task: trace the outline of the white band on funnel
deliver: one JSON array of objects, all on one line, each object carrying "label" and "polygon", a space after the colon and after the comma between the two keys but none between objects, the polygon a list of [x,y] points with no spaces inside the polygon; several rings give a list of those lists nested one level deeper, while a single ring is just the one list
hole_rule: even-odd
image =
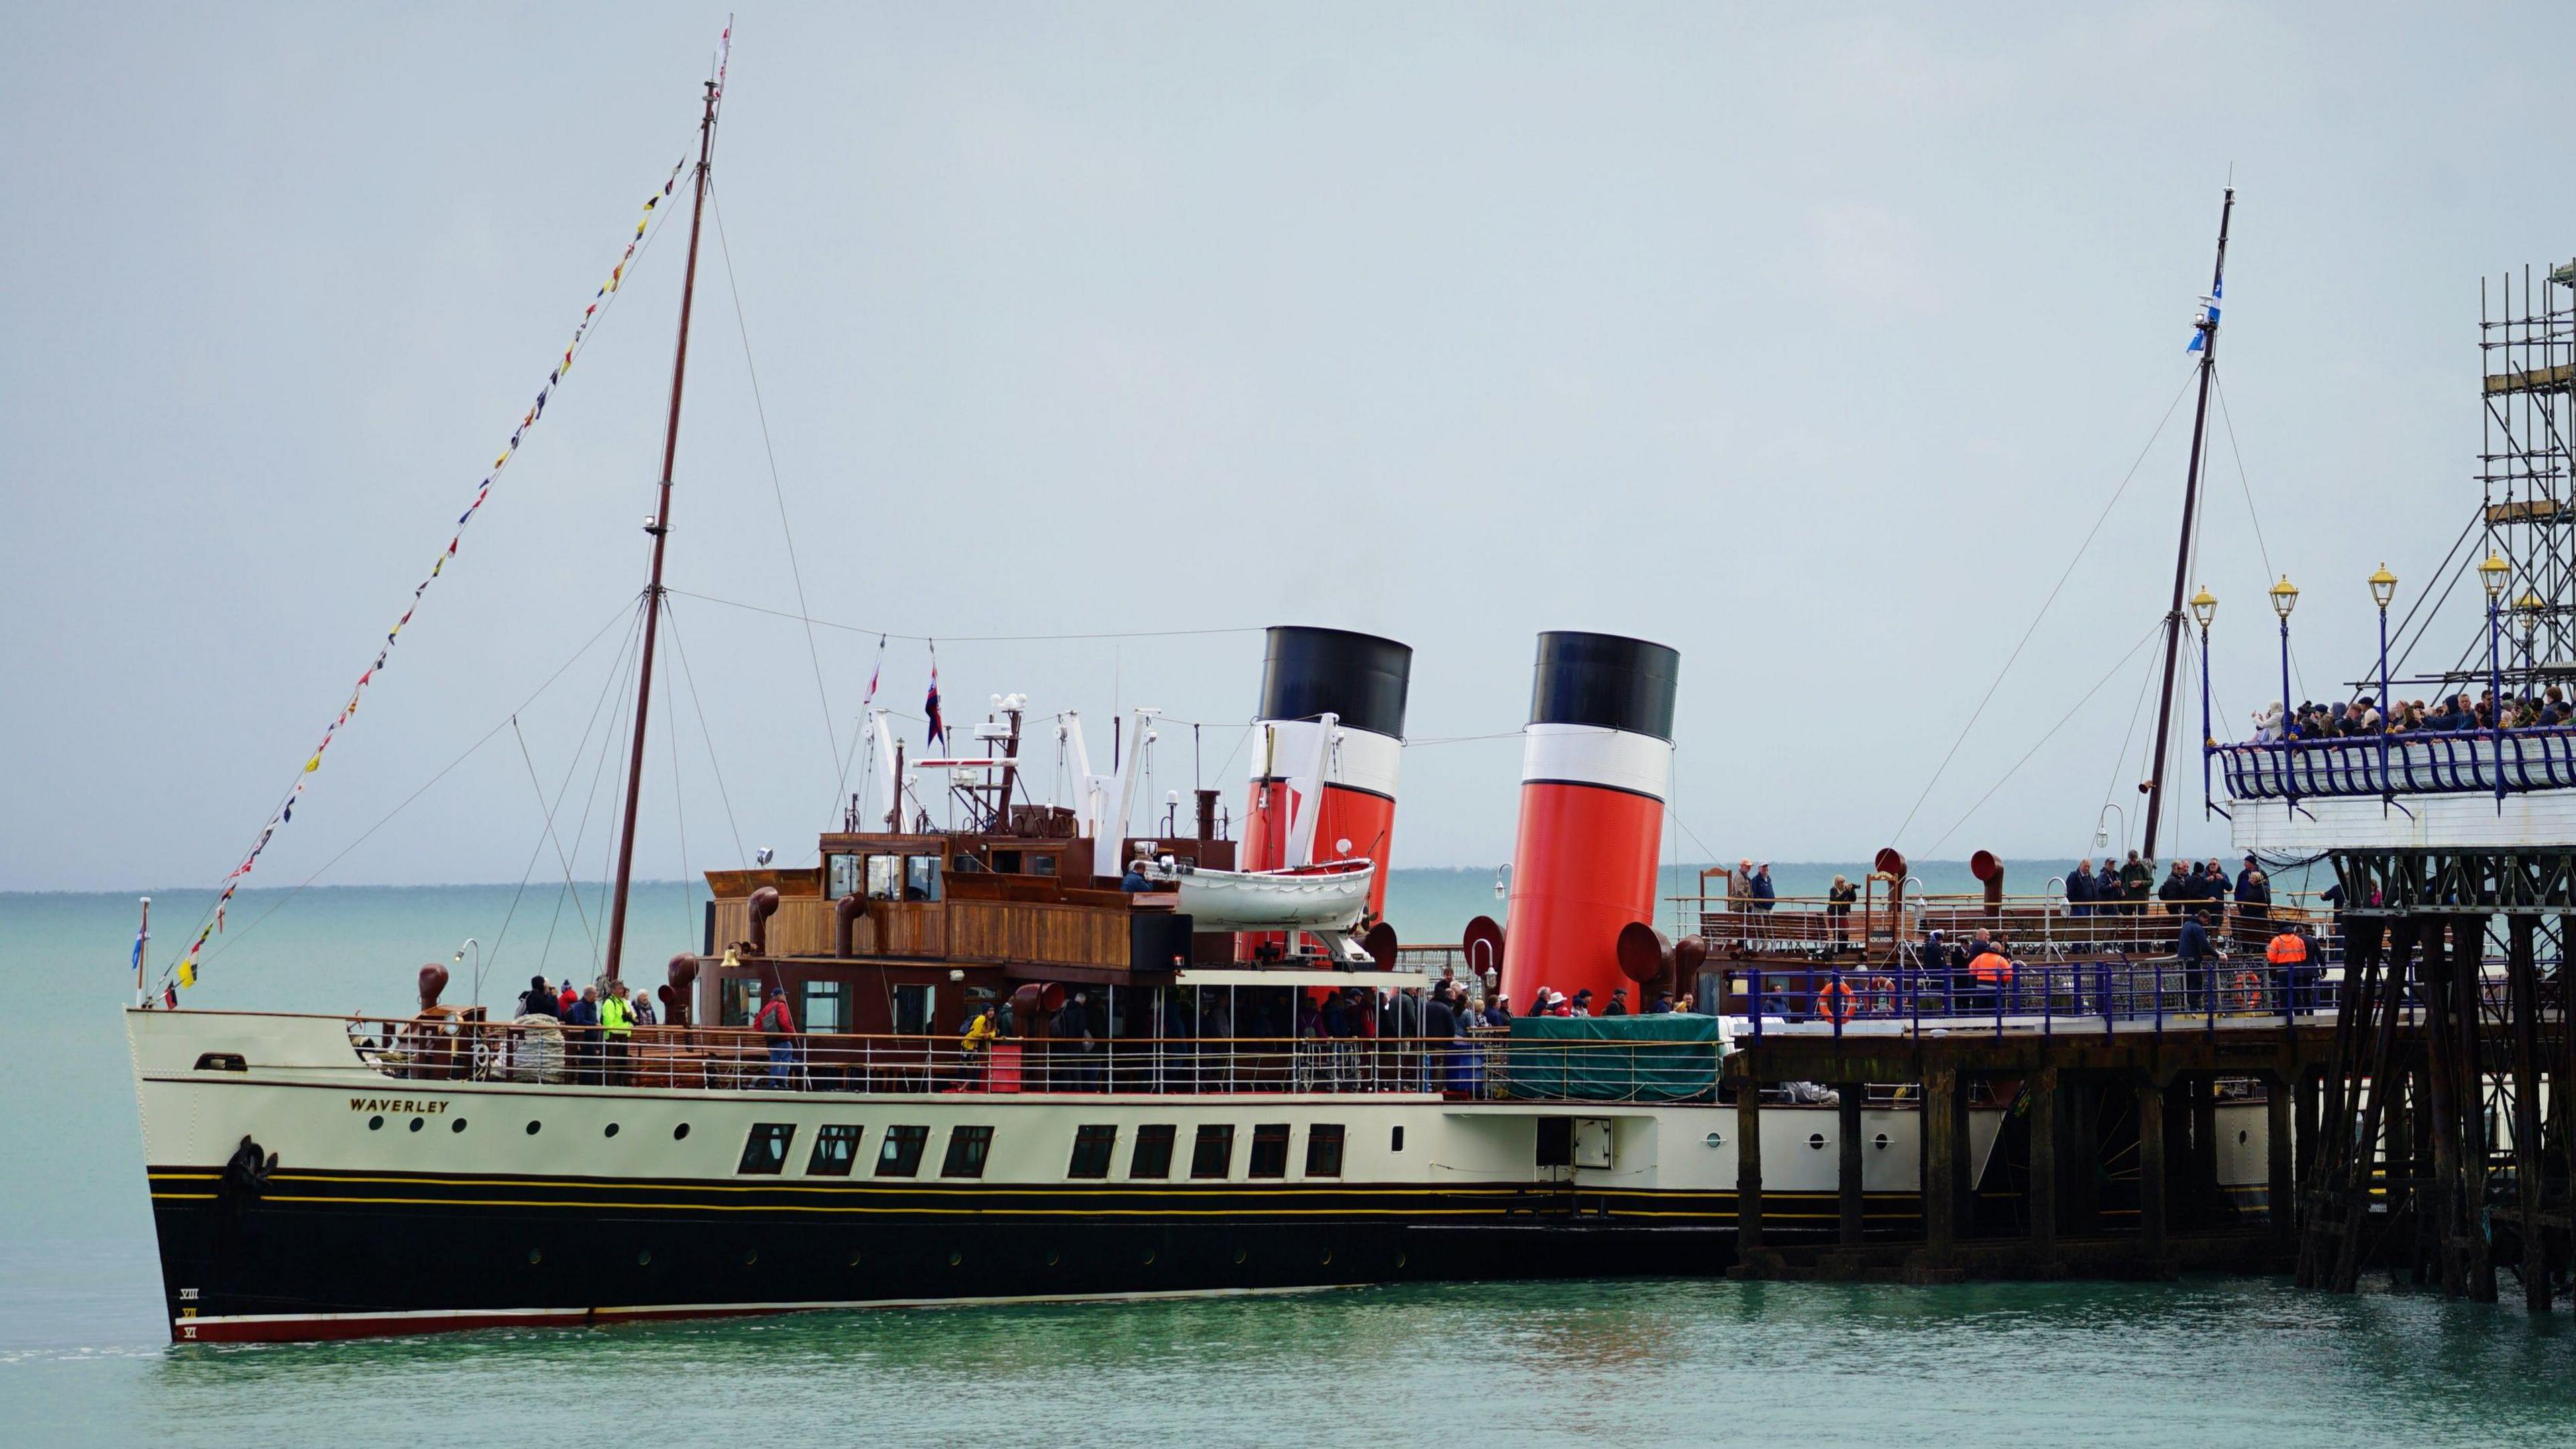
[{"label": "white band on funnel", "polygon": [[[1340,725],[1337,751],[1326,756],[1326,783],[1395,799],[1402,751],[1401,741],[1368,730]],[[1250,780],[1281,779],[1307,771],[1316,757],[1317,736],[1322,724],[1314,719],[1255,723],[1251,749]],[[1276,731],[1269,758],[1265,763],[1262,730]]]},{"label": "white band on funnel", "polygon": [[1589,725],[1533,724],[1526,727],[1522,781],[1584,784],[1644,795],[1661,802],[1667,798],[1674,746],[1653,736]]}]

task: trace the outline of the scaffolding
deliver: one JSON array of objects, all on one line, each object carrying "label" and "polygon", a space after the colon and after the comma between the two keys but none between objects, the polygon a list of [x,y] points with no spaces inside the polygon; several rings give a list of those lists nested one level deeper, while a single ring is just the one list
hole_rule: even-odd
[{"label": "scaffolding", "polygon": [[[2481,282],[2482,433],[2479,477],[2483,491],[2482,531],[2489,553],[2510,565],[2497,646],[2503,671],[2522,691],[2536,693],[2543,682],[2576,675],[2576,447],[2576,261],[2535,274],[2530,267]],[[2461,655],[2455,674],[2470,678],[2486,673],[2487,640],[2481,628]]]}]

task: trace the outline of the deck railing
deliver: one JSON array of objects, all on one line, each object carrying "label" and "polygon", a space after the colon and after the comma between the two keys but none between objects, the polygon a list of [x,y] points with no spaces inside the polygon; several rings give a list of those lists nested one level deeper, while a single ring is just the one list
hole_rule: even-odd
[{"label": "deck railing", "polygon": [[[2061,891],[2045,895],[2011,895],[1994,904],[1973,893],[1910,896],[1893,916],[1882,907],[1865,930],[1857,911],[1845,926],[1832,917],[1821,897],[1785,897],[1766,910],[1752,910],[1724,896],[1674,897],[1708,943],[1736,954],[1814,957],[1863,954],[1877,959],[1918,949],[1926,931],[1939,930],[1952,944],[1962,944],[1981,931],[2008,942],[2013,953],[2061,962],[2109,953],[2173,955],[2183,918],[2180,905],[2152,899],[2141,902],[2069,903]],[[2212,936],[2234,950],[2257,952],[2284,927],[2299,926],[2332,957],[2331,911],[2287,901],[2252,907],[2201,902]]]},{"label": "deck railing", "polygon": [[2491,731],[2427,732],[2219,745],[2211,748],[2231,797],[2237,800],[2461,793],[2507,793],[2576,788],[2576,726],[2550,726]]},{"label": "deck railing", "polygon": [[2276,966],[2259,958],[2218,956],[2193,965],[2172,957],[2023,966],[1994,980],[1963,970],[1855,965],[1789,969],[1748,967],[1737,972],[1751,1037],[1757,1042],[1773,1022],[1834,1032],[1935,1029],[1950,1034],[1978,1030],[2072,1034],[2094,1030],[2110,1035],[2122,1027],[2203,1031],[2293,1024],[2332,1013],[2339,977],[2323,962]]},{"label": "deck railing", "polygon": [[1267,1093],[1430,1094],[1463,1099],[1681,1100],[1713,1087],[1718,1043],[1512,1041],[1504,1029],[1477,1027],[1448,1040],[1418,1037],[1180,1038],[1075,1041],[1005,1037],[970,1050],[957,1037],[802,1033],[773,1037],[747,1029],[641,1027],[625,1040],[539,1023],[351,1017],[347,1030],[357,1059],[374,1070],[403,1079],[676,1090],[773,1090],[803,1092],[1087,1092],[1160,1095]]}]

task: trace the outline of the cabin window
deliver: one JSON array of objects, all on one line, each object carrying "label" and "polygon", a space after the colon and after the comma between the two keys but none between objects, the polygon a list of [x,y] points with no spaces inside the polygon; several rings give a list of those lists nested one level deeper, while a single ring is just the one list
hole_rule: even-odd
[{"label": "cabin window", "polygon": [[1118,1129],[1112,1124],[1092,1124],[1078,1126],[1067,1176],[1076,1179],[1105,1179],[1109,1174]]},{"label": "cabin window", "polygon": [[982,1178],[994,1130],[990,1125],[966,1125],[952,1128],[941,1172],[943,1178]]},{"label": "cabin window", "polygon": [[1019,850],[1003,850],[995,849],[990,854],[991,870],[997,873],[1012,874],[1021,873],[1023,866],[1023,856]]},{"label": "cabin window", "polygon": [[1138,1127],[1136,1139],[1132,1151],[1129,1175],[1131,1179],[1165,1179],[1169,1177],[1177,1128],[1171,1124],[1146,1124]]},{"label": "cabin window", "polygon": [[916,1125],[896,1125],[885,1130],[874,1173],[878,1177],[916,1177],[924,1150],[928,1127]]},{"label": "cabin window", "polygon": [[846,854],[831,854],[827,859],[828,895],[835,899],[856,893],[862,888],[863,880],[860,855]]},{"label": "cabin window", "polygon": [[893,1029],[896,1034],[927,1034],[932,1031],[935,1018],[935,986],[928,984],[898,984],[892,988]]},{"label": "cabin window", "polygon": [[941,858],[937,856],[914,856],[905,858],[905,883],[904,900],[936,902],[941,899]]},{"label": "cabin window", "polygon": [[1233,1124],[1203,1124],[1197,1129],[1190,1174],[1193,1179],[1225,1179],[1231,1169],[1231,1151],[1234,1131]]},{"label": "cabin window", "polygon": [[1246,1175],[1252,1178],[1285,1178],[1290,1136],[1290,1123],[1255,1125]]},{"label": "cabin window", "polygon": [[782,1172],[795,1131],[794,1124],[756,1123],[750,1129],[737,1172],[745,1174],[777,1175]]},{"label": "cabin window", "polygon": [[1396,1125],[1391,1129],[1390,1151],[1394,1153],[1400,1153],[1404,1150],[1405,1136],[1405,1128],[1401,1125]]},{"label": "cabin window", "polygon": [[1058,860],[1052,853],[1028,856],[1026,873],[1035,876],[1052,877],[1058,875]]},{"label": "cabin window", "polygon": [[826,1124],[819,1128],[806,1171],[809,1176],[826,1176],[847,1177],[851,1172],[864,1128],[857,1124]]},{"label": "cabin window", "polygon": [[1304,1175],[1311,1178],[1341,1176],[1345,1131],[1342,1124],[1314,1124],[1309,1131]]},{"label": "cabin window", "polygon": [[888,855],[870,855],[865,858],[866,897],[872,900],[894,900],[900,898],[901,857]]},{"label": "cabin window", "polygon": [[972,855],[961,854],[952,858],[949,869],[953,872],[964,874],[983,873],[986,869],[982,862]]},{"label": "cabin window", "polygon": [[809,979],[802,987],[802,1007],[799,1024],[806,1033],[844,1033],[850,1026],[848,1008],[849,988],[847,983]]},{"label": "cabin window", "polygon": [[759,983],[751,978],[722,980],[719,985],[719,1025],[726,1027],[744,1027],[749,1025],[759,1006]]}]

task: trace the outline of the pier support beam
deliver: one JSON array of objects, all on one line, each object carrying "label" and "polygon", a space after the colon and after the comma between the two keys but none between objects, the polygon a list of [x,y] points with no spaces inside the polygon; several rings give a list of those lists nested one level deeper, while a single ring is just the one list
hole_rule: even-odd
[{"label": "pier support beam", "polygon": [[2552,1286],[2546,1267],[2546,1240],[2542,1219],[2542,1201],[2546,1188],[2543,1128],[2540,1105],[2541,1075],[2538,1044],[2540,1003],[2534,944],[2537,919],[2524,913],[2509,918],[2508,978],[2513,1080],[2514,1142],[2522,1256],[2518,1269],[2529,1311],[2548,1312],[2552,1305]]},{"label": "pier support beam", "polygon": [[2029,1177],[2027,1197],[2030,1236],[2035,1258],[2044,1264],[2055,1260],[2058,1219],[2058,1141],[2062,1129],[2058,1090],[2059,1068],[2053,1064],[2041,1067],[2029,1081]]},{"label": "pier support beam", "polygon": [[1839,1242],[1846,1247],[1857,1247],[1862,1243],[1865,1229],[1864,1145],[1862,1139],[1862,1108],[1865,1084],[1858,1081],[1837,1084],[1840,1103],[1838,1114],[1838,1178]]},{"label": "pier support beam", "polygon": [[1932,1067],[1925,1082],[1922,1112],[1921,1202],[1926,1250],[1935,1265],[1945,1266],[1956,1256],[1959,1160],[1965,1155],[1957,1126],[1960,1116],[1960,1081],[1955,1067]]},{"label": "pier support beam", "polygon": [[1762,1247],[1763,1207],[1763,1166],[1761,1146],[1760,1083],[1749,1078],[1736,1083],[1738,1260],[1748,1266]]},{"label": "pier support beam", "polygon": [[2267,1190],[2268,1216],[2273,1240],[2285,1249],[2296,1250],[2296,1214],[2294,1210],[2297,1190],[2294,1168],[2297,1143],[2294,1133],[2294,1088],[2289,1082],[2276,1078],[2266,1081],[2267,1113]]},{"label": "pier support beam", "polygon": [[2163,1084],[2150,1080],[2135,1087],[2139,1138],[2139,1244],[2141,1255],[2150,1260],[2162,1260],[2166,1255],[2168,1176],[2167,1170],[2165,1118],[2166,1094]]}]

